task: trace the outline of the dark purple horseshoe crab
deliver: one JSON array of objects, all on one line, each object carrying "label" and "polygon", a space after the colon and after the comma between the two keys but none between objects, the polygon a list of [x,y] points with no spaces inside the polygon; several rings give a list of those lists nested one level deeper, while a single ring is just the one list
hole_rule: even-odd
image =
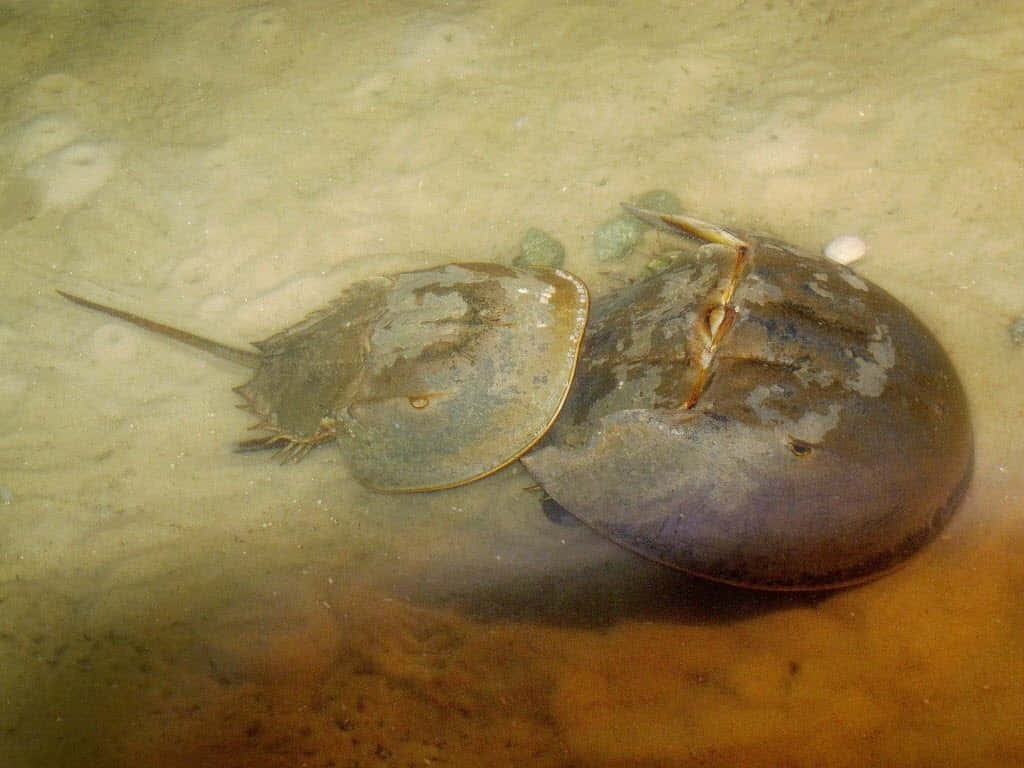
[{"label": "dark purple horseshoe crab", "polygon": [[576,378],[558,422],[522,462],[553,499],[606,537],[650,559],[701,576],[738,585],[768,589],[827,589],[857,582],[890,570],[934,536],[956,507],[968,484],[974,452],[965,395],[950,361],[930,332],[900,302],[840,264],[800,255],[782,242],[735,233],[693,218],[630,209],[660,229],[707,240],[694,257],[595,303]]},{"label": "dark purple horseshoe crab", "polygon": [[297,457],[318,443],[336,439],[355,475],[369,487],[392,491],[433,490],[470,482],[519,458],[552,498],[604,536],[647,558],[702,577],[760,589],[825,589],[863,581],[895,567],[932,537],[955,509],[969,480],[974,450],[965,396],[951,363],[931,334],[901,303],[843,266],[805,256],[781,242],[726,230],[691,217],[629,209],[663,231],[709,241],[692,257],[597,301],[588,324],[586,289],[564,271],[475,264],[453,265],[355,284],[325,309],[245,351],[220,344],[67,294],[70,299],[256,368],[254,379],[237,389],[270,435],[242,446],[276,444]]}]

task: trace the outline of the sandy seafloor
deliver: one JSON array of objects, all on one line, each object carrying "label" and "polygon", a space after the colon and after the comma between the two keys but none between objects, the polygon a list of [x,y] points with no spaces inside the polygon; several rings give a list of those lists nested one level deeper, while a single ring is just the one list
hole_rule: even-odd
[{"label": "sandy seafloor", "polygon": [[[3,766],[407,766],[418,765],[661,766],[1007,766],[1024,764],[1024,351],[1007,330],[1024,311],[1024,5],[1014,2],[478,2],[4,2],[0,7],[0,758]],[[937,333],[961,372],[972,405],[977,444],[976,474],[965,502],[943,535],[904,568],[874,583],[830,595],[764,595],[705,584],[646,564],[579,527],[556,526],[541,514],[527,474],[515,468],[463,489],[419,496],[380,496],[359,488],[330,448],[291,466],[231,450],[250,422],[231,391],[246,371],[63,302],[54,287],[78,289],[239,344],[293,323],[356,277],[460,259],[510,261],[527,226],[541,227],[566,244],[568,266],[600,291],[623,281],[637,265],[596,263],[591,236],[623,201],[653,187],[674,190],[688,209],[713,220],[764,229],[814,251],[839,234],[859,234],[870,248],[856,269],[904,301]]]}]

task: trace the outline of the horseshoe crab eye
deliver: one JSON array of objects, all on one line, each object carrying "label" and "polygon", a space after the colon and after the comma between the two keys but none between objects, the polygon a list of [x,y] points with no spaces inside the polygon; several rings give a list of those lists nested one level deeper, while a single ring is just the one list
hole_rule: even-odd
[{"label": "horseshoe crab eye", "polygon": [[805,457],[811,454],[814,448],[814,445],[810,443],[791,436],[790,435],[787,439],[788,446],[793,454],[799,457]]}]

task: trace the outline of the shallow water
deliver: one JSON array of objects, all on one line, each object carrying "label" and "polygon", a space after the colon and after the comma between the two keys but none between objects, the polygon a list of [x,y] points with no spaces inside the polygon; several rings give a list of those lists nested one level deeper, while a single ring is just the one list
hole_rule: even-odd
[{"label": "shallow water", "polygon": [[[647,765],[1018,765],[1024,762],[1024,566],[1018,553],[1024,543],[1024,352],[1008,331],[1024,310],[1024,251],[1021,247],[1024,11],[1017,3],[890,2],[566,3],[502,0],[488,3],[5,3],[0,6],[0,307],[0,763],[6,766]],[[246,372],[67,305],[53,288],[77,288],[237,344],[291,324],[354,278],[456,259],[509,261],[528,226],[543,228],[567,245],[567,265],[600,291],[625,279],[593,256],[591,235],[622,201],[654,187],[675,190],[687,209],[712,220],[762,229],[813,250],[846,233],[869,243],[857,270],[900,298],[934,329],[960,370],[974,410],[978,464],[966,501],[942,536],[904,568],[872,584],[830,595],[763,595],[704,584],[639,561],[578,527],[557,527],[541,515],[530,479],[516,467],[469,487],[423,496],[378,496],[355,485],[330,449],[287,467],[230,451],[249,423],[231,391]]]}]

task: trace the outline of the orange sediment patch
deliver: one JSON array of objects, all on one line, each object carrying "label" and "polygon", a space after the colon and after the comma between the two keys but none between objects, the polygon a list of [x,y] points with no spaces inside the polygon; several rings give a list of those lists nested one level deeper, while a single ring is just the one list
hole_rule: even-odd
[{"label": "orange sediment patch", "polygon": [[563,765],[566,757],[548,714],[551,689],[543,642],[523,644],[522,633],[514,628],[482,627],[448,613],[418,608],[369,592],[333,609],[317,602],[304,611],[284,610],[280,616],[267,611],[228,621],[204,641],[204,660],[186,672],[178,671],[140,707],[136,722],[121,724],[116,751],[123,764],[198,768],[354,765]]}]

